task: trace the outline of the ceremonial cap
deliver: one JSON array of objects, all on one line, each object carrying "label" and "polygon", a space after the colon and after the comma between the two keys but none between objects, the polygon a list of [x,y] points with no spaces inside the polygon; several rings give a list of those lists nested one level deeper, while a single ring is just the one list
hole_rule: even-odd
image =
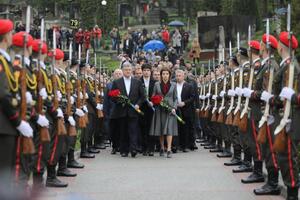
[{"label": "ceremonial cap", "polygon": [[[39,51],[40,41],[42,40],[38,39],[34,39],[36,40],[33,40],[32,45],[32,49],[33,51],[38,53]],[[44,42],[42,42],[41,51],[42,54],[47,54],[48,52],[48,48],[46,43]]]},{"label": "ceremonial cap", "polygon": [[[284,44],[285,46],[289,47],[289,33],[287,32],[281,32],[279,36],[279,38],[280,42]],[[293,34],[291,40],[292,48],[295,49],[298,47],[298,42],[295,36]]]},{"label": "ceremonial cap", "polygon": [[[60,60],[64,58],[64,52],[60,49],[56,49],[55,56],[55,60]],[[49,52],[48,56],[51,57],[53,57],[53,51]]]},{"label": "ceremonial cap", "polygon": [[250,49],[251,48],[259,51],[260,49],[260,45],[259,41],[253,40],[249,42]]},{"label": "ceremonial cap", "polygon": [[32,45],[33,41],[33,37],[29,34],[23,31],[22,31],[20,32],[19,32],[13,35],[12,39],[14,47],[15,46],[20,47],[24,47],[24,35],[27,34],[27,47],[33,46]]},{"label": "ceremonial cap", "polygon": [[5,34],[13,30],[13,26],[14,26],[12,21],[7,19],[0,19],[0,35],[1,35]]},{"label": "ceremonial cap", "polygon": [[[277,40],[273,35],[269,35],[269,42],[271,47],[275,49],[277,49],[278,45],[278,41]],[[262,38],[263,43],[265,43],[266,45],[267,39],[267,34],[264,34]]]}]

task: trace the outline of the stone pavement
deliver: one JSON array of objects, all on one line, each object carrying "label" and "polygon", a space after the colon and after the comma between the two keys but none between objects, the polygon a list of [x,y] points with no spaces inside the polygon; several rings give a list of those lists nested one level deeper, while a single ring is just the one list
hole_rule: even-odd
[{"label": "stone pavement", "polygon": [[254,188],[258,187],[263,184],[253,184],[247,185],[241,184],[240,179],[247,176],[249,174],[235,174],[231,173],[232,167],[225,167],[222,163],[229,159],[218,159],[215,154],[210,153],[206,150],[200,149],[194,152],[173,154],[173,159],[162,158],[156,153],[154,157],[146,157],[139,155],[134,159],[130,157],[124,159],[118,155],[110,155],[110,149],[103,151],[91,160],[80,160],[85,164],[85,168],[81,170],[75,170],[79,175],[74,178],[61,178],[69,183],[69,187],[64,189],[57,189],[49,188],[39,200],[256,200],[279,200],[284,198],[280,196],[275,196],[257,197],[252,192]]}]

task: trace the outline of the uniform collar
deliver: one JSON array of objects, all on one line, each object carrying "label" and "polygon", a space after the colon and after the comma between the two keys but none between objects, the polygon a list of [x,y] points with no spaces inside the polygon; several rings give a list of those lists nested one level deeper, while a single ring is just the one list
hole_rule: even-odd
[{"label": "uniform collar", "polygon": [[287,57],[281,61],[280,66],[281,66],[289,59],[291,58],[289,56]]},{"label": "uniform collar", "polygon": [[262,60],[262,66],[266,64],[265,63],[271,58],[269,56],[265,58]]},{"label": "uniform collar", "polygon": [[9,54],[4,50],[0,48],[0,54],[2,54],[8,62],[11,62],[11,58]]}]

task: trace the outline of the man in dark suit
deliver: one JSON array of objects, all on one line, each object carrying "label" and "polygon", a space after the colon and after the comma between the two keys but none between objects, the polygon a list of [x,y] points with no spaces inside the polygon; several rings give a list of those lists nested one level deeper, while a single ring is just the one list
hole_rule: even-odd
[{"label": "man in dark suit", "polygon": [[185,124],[179,123],[179,144],[181,147],[183,152],[188,152],[187,148],[188,149],[191,145],[191,141],[190,138],[192,137],[193,133],[193,129],[190,128],[194,125],[194,109],[195,111],[194,104],[194,96],[193,87],[188,83],[184,81],[185,75],[183,70],[176,70],[176,82],[178,105],[178,111],[179,113],[182,117],[185,122]]},{"label": "man in dark suit", "polygon": [[142,148],[143,154],[145,157],[148,153],[149,157],[154,155],[154,138],[150,136],[149,137],[149,132],[151,124],[151,122],[154,110],[152,102],[149,100],[151,97],[153,93],[153,89],[155,84],[155,82],[151,77],[151,67],[153,67],[149,64],[144,64],[143,63],[142,68],[143,75],[141,79],[143,86],[144,94],[145,92],[146,101],[142,104],[141,109],[144,113],[144,114],[145,115],[140,117],[141,137]]},{"label": "man in dark suit", "polygon": [[[119,149],[119,142],[120,136],[119,138],[118,120],[116,119],[112,119],[111,117],[111,113],[115,104],[112,100],[111,97],[108,96],[108,94],[112,87],[113,82],[109,82],[105,87],[104,98],[103,108],[105,123],[104,122],[105,130],[108,134],[111,140],[112,144],[112,149],[111,154],[116,154],[116,153]],[[116,69],[114,72],[113,77],[115,81],[123,76],[123,73],[121,69]]]},{"label": "man in dark suit", "polygon": [[119,123],[120,131],[120,152],[122,157],[127,157],[130,150],[132,157],[135,157],[137,153],[137,149],[138,131],[137,133],[138,125],[138,119],[139,115],[137,111],[145,101],[145,96],[143,88],[141,81],[136,79],[132,77],[132,65],[128,62],[123,64],[122,72],[123,70],[123,78],[118,79],[114,81],[112,86],[112,90],[118,89],[121,93],[121,95],[126,96],[130,101],[130,103],[134,106],[130,106],[129,104],[122,105],[117,97],[112,99],[116,104],[112,111],[111,116],[112,119],[118,119]]}]

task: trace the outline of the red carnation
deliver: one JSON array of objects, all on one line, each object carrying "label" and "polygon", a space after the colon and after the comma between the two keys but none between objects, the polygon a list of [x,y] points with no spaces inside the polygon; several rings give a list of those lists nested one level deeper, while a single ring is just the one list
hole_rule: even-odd
[{"label": "red carnation", "polygon": [[121,93],[119,89],[114,89],[116,90],[111,90],[108,94],[108,96],[113,97],[118,97]]},{"label": "red carnation", "polygon": [[163,97],[159,95],[155,95],[151,97],[151,102],[155,105],[160,105],[161,101],[162,103]]}]

